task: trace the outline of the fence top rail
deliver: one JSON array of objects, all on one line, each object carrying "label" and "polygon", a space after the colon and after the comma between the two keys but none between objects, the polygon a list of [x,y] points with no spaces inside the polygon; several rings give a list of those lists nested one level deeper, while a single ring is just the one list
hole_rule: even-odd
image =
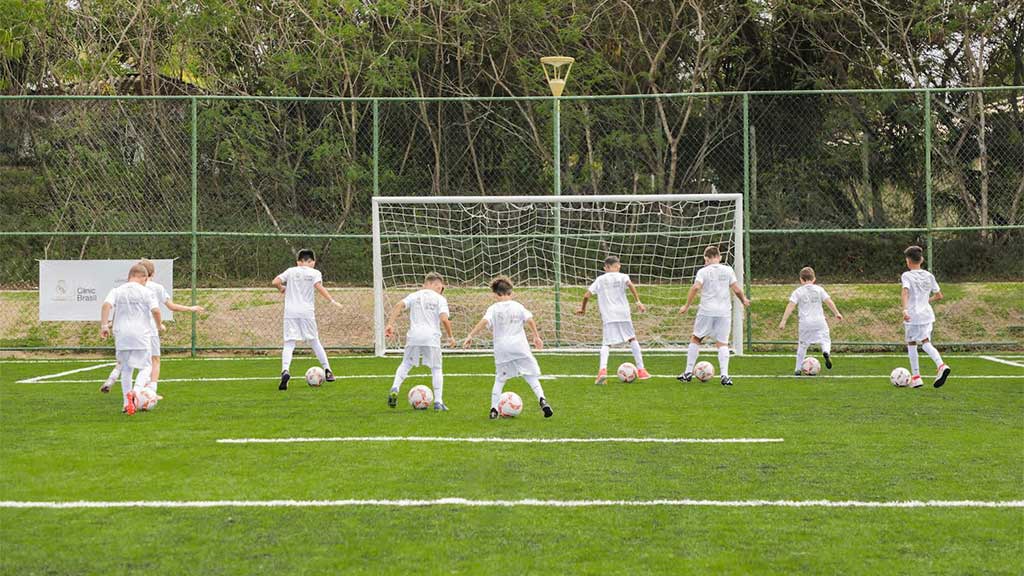
[{"label": "fence top rail", "polygon": [[496,102],[509,101],[550,101],[681,98],[739,97],[746,96],[853,95],[862,94],[901,94],[1018,91],[1024,90],[1024,85],[1003,86],[953,87],[884,88],[788,90],[771,91],[765,90],[743,91],[688,92],[649,94],[613,94],[603,95],[593,94],[565,95],[556,98],[550,95],[524,96],[433,96],[386,97],[298,96],[214,95],[81,95],[59,94],[35,95],[0,95],[0,101],[15,100],[148,100],[215,101],[219,100],[236,101],[291,101],[314,102],[461,102],[488,101]]},{"label": "fence top rail", "polygon": [[376,196],[371,199],[374,204],[427,204],[478,203],[527,204],[545,203],[549,204],[561,203],[634,202],[697,201],[717,200],[722,201],[740,201],[743,195],[739,193],[709,193],[705,194],[667,194],[627,195],[596,195],[522,196],[439,196],[435,197],[423,196]]}]

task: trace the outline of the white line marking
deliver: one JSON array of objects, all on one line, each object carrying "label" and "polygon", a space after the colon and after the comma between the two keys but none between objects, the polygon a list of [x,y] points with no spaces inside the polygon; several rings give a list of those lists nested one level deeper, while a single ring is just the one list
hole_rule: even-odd
[{"label": "white line marking", "polygon": [[18,381],[17,383],[36,383],[50,380],[51,379],[82,372],[90,371],[102,368],[115,366],[116,362],[109,362],[58,373],[40,376],[35,377]]},{"label": "white line marking", "polygon": [[785,441],[781,438],[618,438],[614,437],[602,438],[511,438],[489,437],[468,437],[377,436],[373,437],[305,437],[283,438],[254,438],[218,439],[216,443],[227,444],[259,444],[325,442],[419,442],[480,443],[541,444],[570,443],[644,443],[689,444],[780,443]]},{"label": "white line marking", "polygon": [[992,356],[982,356],[979,357],[993,362],[1016,367],[1024,368],[1024,364],[1007,360]]},{"label": "white line marking", "polygon": [[415,499],[290,500],[226,500],[190,501],[0,501],[0,508],[30,509],[141,508],[277,508],[378,507],[421,507],[444,506],[481,507],[544,507],[567,508],[602,507],[715,507],[738,508],[770,507],[791,508],[1024,508],[1024,500],[996,501],[956,500],[859,501],[851,500],[710,500],[688,499],[626,500],[546,500],[532,499],[510,500],[477,500],[461,498]]}]

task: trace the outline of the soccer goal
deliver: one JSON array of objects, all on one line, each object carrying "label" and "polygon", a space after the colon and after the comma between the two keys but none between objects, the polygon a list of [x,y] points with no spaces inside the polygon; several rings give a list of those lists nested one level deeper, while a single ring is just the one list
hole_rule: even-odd
[{"label": "soccer goal", "polygon": [[[687,347],[697,306],[684,318],[678,313],[698,269],[703,266],[703,249],[710,244],[719,245],[725,263],[733,266],[741,285],[743,280],[742,194],[646,195],[473,197],[373,197],[372,215],[375,316],[375,352],[380,355],[403,348],[407,316],[395,319],[395,337],[385,339],[386,315],[399,300],[421,286],[424,275],[432,270],[444,275],[456,339],[463,337],[493,301],[487,285],[494,276],[508,275],[514,283],[516,298],[535,314],[547,350],[592,350],[601,345],[602,321],[594,300],[583,317],[575,314],[586,289],[602,271],[605,256],[620,256],[623,270],[637,286],[648,312],[632,314],[637,336],[646,349],[679,349]],[[737,355],[742,353],[744,312],[734,297],[732,343]],[[490,341],[478,341],[473,348],[486,349]]]}]

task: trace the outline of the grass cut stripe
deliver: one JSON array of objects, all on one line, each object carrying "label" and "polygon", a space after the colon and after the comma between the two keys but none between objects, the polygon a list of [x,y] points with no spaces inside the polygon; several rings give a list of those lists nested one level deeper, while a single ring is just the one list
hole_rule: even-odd
[{"label": "grass cut stripe", "polygon": [[319,508],[346,507],[425,507],[448,506],[475,507],[542,507],[565,508],[615,507],[708,507],[741,508],[771,507],[782,508],[1024,508],[1024,500],[1005,501],[945,500],[878,501],[834,500],[707,500],[685,499],[629,500],[475,500],[460,498],[440,498],[419,500],[407,499],[292,500],[222,500],[198,501],[0,501],[0,508],[25,509],[76,509],[147,508]]},{"label": "grass cut stripe", "polygon": [[524,444],[594,443],[653,443],[676,444],[729,444],[752,443],[784,443],[784,438],[617,438],[613,437],[601,438],[512,438],[490,437],[434,437],[412,436],[371,436],[369,437],[305,437],[283,438],[256,438],[218,439],[216,443],[227,444],[266,444],[289,443],[330,442],[433,442],[456,443],[501,443]]}]

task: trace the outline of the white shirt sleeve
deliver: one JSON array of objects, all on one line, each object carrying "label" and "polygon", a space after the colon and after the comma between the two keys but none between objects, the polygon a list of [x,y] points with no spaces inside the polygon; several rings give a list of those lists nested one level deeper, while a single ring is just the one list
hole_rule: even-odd
[{"label": "white shirt sleeve", "polygon": [[623,274],[624,278],[624,285],[629,285],[627,284],[631,283],[631,279],[629,275],[625,274]]},{"label": "white shirt sleeve", "polygon": [[486,323],[489,328],[493,327],[493,305],[486,310],[483,318],[486,322]]},{"label": "white shirt sleeve", "polygon": [[704,275],[706,268],[702,268],[695,274],[694,284],[698,283],[703,284],[704,282]]},{"label": "white shirt sleeve", "polygon": [[314,287],[317,284],[322,284],[323,279],[322,276],[322,272],[316,269],[313,269],[315,279],[313,283]]},{"label": "white shirt sleeve", "polygon": [[159,302],[160,304],[164,304],[170,299],[170,295],[165,287],[162,286],[160,291]]},{"label": "white shirt sleeve", "polygon": [[931,278],[932,281],[931,292],[934,293],[940,292],[940,288],[937,282],[937,279],[936,279],[933,274]]},{"label": "white shirt sleeve", "polygon": [[156,295],[151,292],[147,291],[148,295],[149,304],[150,310],[159,310],[159,302]]},{"label": "white shirt sleeve", "polygon": [[591,295],[592,294],[596,295],[598,291],[598,280],[594,279],[596,280],[588,287],[588,291]]},{"label": "white shirt sleeve", "polygon": [[439,307],[438,311],[439,315],[442,314],[448,315],[450,318],[450,312],[448,303],[446,298],[442,297],[439,297]]},{"label": "white shirt sleeve", "polygon": [[789,298],[789,302],[795,304],[799,303],[798,302],[797,294],[797,290],[794,290],[791,294]]},{"label": "white shirt sleeve", "polygon": [[901,284],[902,288],[910,289],[911,287],[910,281],[909,280],[908,275],[905,271],[901,276]]},{"label": "white shirt sleeve", "polygon": [[825,289],[821,288],[819,288],[821,295],[821,297],[823,302],[831,299],[830,296]]},{"label": "white shirt sleeve", "polygon": [[412,303],[414,299],[415,293],[412,293],[403,298],[402,302],[404,306],[405,309],[408,309]]},{"label": "white shirt sleeve", "polygon": [[533,318],[533,313],[524,307],[520,305],[523,321],[525,322]]},{"label": "white shirt sleeve", "polygon": [[113,307],[116,303],[116,294],[117,288],[110,290],[104,300],[104,303],[109,304]]},{"label": "white shirt sleeve", "polygon": [[729,285],[730,287],[733,283],[737,283],[738,281],[737,277],[733,268],[729,267],[730,279]]},{"label": "white shirt sleeve", "polygon": [[289,280],[289,273],[291,269],[289,268],[281,273],[275,278],[280,279],[283,284],[287,284]]}]

